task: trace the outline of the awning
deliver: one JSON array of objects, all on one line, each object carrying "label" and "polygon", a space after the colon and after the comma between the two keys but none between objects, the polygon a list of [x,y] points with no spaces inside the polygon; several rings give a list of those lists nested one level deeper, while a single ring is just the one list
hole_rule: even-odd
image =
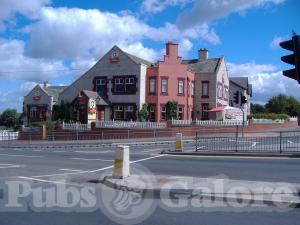
[{"label": "awning", "polygon": [[223,111],[225,107],[223,106],[219,106],[221,107],[216,107],[209,110],[207,111],[212,112],[219,112]]}]

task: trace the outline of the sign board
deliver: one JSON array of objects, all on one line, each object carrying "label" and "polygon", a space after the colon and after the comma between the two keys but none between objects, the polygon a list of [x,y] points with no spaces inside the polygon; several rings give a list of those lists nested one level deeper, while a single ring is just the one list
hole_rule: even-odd
[{"label": "sign board", "polygon": [[88,113],[91,114],[96,114],[97,111],[96,106],[96,101],[93,99],[89,99],[88,106]]},{"label": "sign board", "polygon": [[228,106],[224,108],[224,120],[241,120],[242,122],[243,118],[243,113],[241,109],[240,108],[230,107],[228,107]]}]

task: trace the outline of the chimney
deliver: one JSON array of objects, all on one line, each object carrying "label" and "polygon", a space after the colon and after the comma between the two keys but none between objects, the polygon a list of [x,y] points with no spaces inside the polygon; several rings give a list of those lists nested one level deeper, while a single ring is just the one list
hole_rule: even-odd
[{"label": "chimney", "polygon": [[171,59],[171,58],[176,59],[178,58],[178,44],[170,41],[169,40],[166,44],[166,56]]},{"label": "chimney", "polygon": [[49,82],[48,81],[44,81],[43,84],[44,89],[45,88],[49,87]]},{"label": "chimney", "polygon": [[204,61],[208,59],[208,50],[205,48],[201,48],[198,52],[198,60],[200,61]]}]

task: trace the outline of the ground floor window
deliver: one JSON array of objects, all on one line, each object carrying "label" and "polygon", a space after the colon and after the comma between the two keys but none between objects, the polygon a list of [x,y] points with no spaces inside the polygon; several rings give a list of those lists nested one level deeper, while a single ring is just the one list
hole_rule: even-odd
[{"label": "ground floor window", "polygon": [[179,120],[183,120],[184,118],[184,107],[183,106],[179,106],[178,109],[178,114]]},{"label": "ground floor window", "polygon": [[31,107],[30,110],[30,118],[35,119],[33,118],[37,118],[37,108],[35,107]]},{"label": "ground floor window", "polygon": [[136,108],[134,104],[117,104],[113,106],[113,119],[116,120],[123,120],[127,121],[136,120]]},{"label": "ground floor window", "polygon": [[166,106],[161,106],[161,120],[166,120]]},{"label": "ground floor window", "polygon": [[155,105],[149,105],[149,120],[151,121],[155,121]]}]

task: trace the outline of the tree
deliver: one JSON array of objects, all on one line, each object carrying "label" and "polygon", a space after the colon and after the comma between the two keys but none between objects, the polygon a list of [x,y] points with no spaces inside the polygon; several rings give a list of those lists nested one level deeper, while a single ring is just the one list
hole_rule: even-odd
[{"label": "tree", "polygon": [[139,112],[140,121],[145,122],[143,121],[147,121],[149,117],[148,104],[146,103],[144,103],[140,111]]},{"label": "tree", "polygon": [[8,127],[15,127],[18,119],[18,114],[16,110],[14,109],[7,109],[1,114],[0,119],[0,125]]},{"label": "tree", "polygon": [[168,101],[166,105],[166,114],[167,120],[177,119],[179,118],[178,109],[178,105],[177,101]]},{"label": "tree", "polygon": [[265,113],[266,111],[266,109],[264,105],[256,104],[251,103],[251,113]]},{"label": "tree", "polygon": [[287,114],[290,116],[295,116],[299,115],[300,111],[300,103],[298,100],[291,96],[288,96],[281,94],[271,98],[266,105],[266,109],[271,113],[276,113]]},{"label": "tree", "polygon": [[71,111],[70,113],[71,108],[71,104],[70,103],[66,103],[62,101],[61,104],[53,108],[54,113],[53,114],[53,120],[56,120],[67,121],[65,122],[70,121],[71,117]]}]

